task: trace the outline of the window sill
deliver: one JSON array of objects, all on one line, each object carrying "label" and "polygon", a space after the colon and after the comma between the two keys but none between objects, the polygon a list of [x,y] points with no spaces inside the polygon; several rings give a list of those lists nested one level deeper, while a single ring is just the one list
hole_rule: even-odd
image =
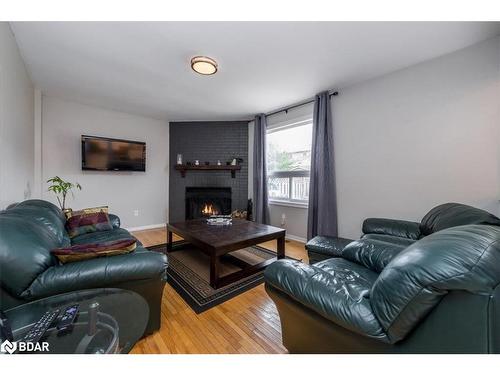
[{"label": "window sill", "polygon": [[269,200],[269,205],[285,206],[297,208],[307,209],[308,207],[308,203],[294,202],[289,201],[273,200]]}]

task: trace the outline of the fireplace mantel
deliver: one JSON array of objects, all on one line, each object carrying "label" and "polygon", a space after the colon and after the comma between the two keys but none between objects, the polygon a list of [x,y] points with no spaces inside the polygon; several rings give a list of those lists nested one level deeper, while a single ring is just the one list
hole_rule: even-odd
[{"label": "fireplace mantel", "polygon": [[175,165],[174,169],[180,171],[182,177],[184,178],[186,174],[186,171],[190,170],[195,171],[224,171],[226,170],[231,172],[231,177],[235,179],[236,171],[242,170],[240,165],[187,165],[183,164],[181,165]]}]

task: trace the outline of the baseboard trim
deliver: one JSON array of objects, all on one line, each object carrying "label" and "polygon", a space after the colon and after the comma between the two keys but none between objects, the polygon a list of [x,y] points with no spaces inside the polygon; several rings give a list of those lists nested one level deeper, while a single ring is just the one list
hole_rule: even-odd
[{"label": "baseboard trim", "polygon": [[162,223],[158,224],[155,224],[143,226],[136,227],[124,228],[125,229],[131,232],[136,231],[140,231],[144,230],[153,229],[162,228],[166,226],[166,223]]},{"label": "baseboard trim", "polygon": [[287,238],[285,239],[293,240],[298,242],[305,243],[308,241],[306,240],[308,239],[293,235],[288,235],[288,233],[285,237]]}]

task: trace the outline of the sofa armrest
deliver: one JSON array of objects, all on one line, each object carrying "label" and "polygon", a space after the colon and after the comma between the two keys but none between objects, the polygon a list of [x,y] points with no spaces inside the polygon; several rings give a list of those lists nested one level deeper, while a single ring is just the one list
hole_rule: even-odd
[{"label": "sofa armrest", "polygon": [[121,223],[120,219],[117,215],[111,214],[109,214],[109,219],[114,230],[120,228]]},{"label": "sofa armrest", "polygon": [[350,243],[354,241],[354,240],[338,237],[321,236],[317,236],[307,242],[305,246],[306,250],[310,253],[316,253],[331,257],[337,257],[341,256],[342,250]]},{"label": "sofa armrest", "polygon": [[161,253],[137,250],[133,253],[107,257],[102,257],[50,267],[36,278],[29,288],[23,292],[23,297],[28,299],[37,298],[78,290],[95,288],[110,287],[116,284],[125,282],[156,279],[165,280],[168,263],[166,255]]},{"label": "sofa armrest", "polygon": [[380,218],[366,218],[363,223],[362,230],[364,234],[381,234],[388,235],[416,240],[420,239],[420,234],[419,223],[410,221],[390,219]]}]

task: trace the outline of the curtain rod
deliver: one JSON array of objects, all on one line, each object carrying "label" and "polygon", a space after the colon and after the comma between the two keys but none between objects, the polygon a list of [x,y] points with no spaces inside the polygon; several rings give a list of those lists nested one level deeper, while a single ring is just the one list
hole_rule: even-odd
[{"label": "curtain rod", "polygon": [[[274,115],[281,112],[287,112],[292,109],[308,104],[312,103],[316,100],[313,98],[306,100],[277,110],[266,113],[266,117]],[[329,97],[338,95],[338,91],[332,91],[329,93]]]}]

